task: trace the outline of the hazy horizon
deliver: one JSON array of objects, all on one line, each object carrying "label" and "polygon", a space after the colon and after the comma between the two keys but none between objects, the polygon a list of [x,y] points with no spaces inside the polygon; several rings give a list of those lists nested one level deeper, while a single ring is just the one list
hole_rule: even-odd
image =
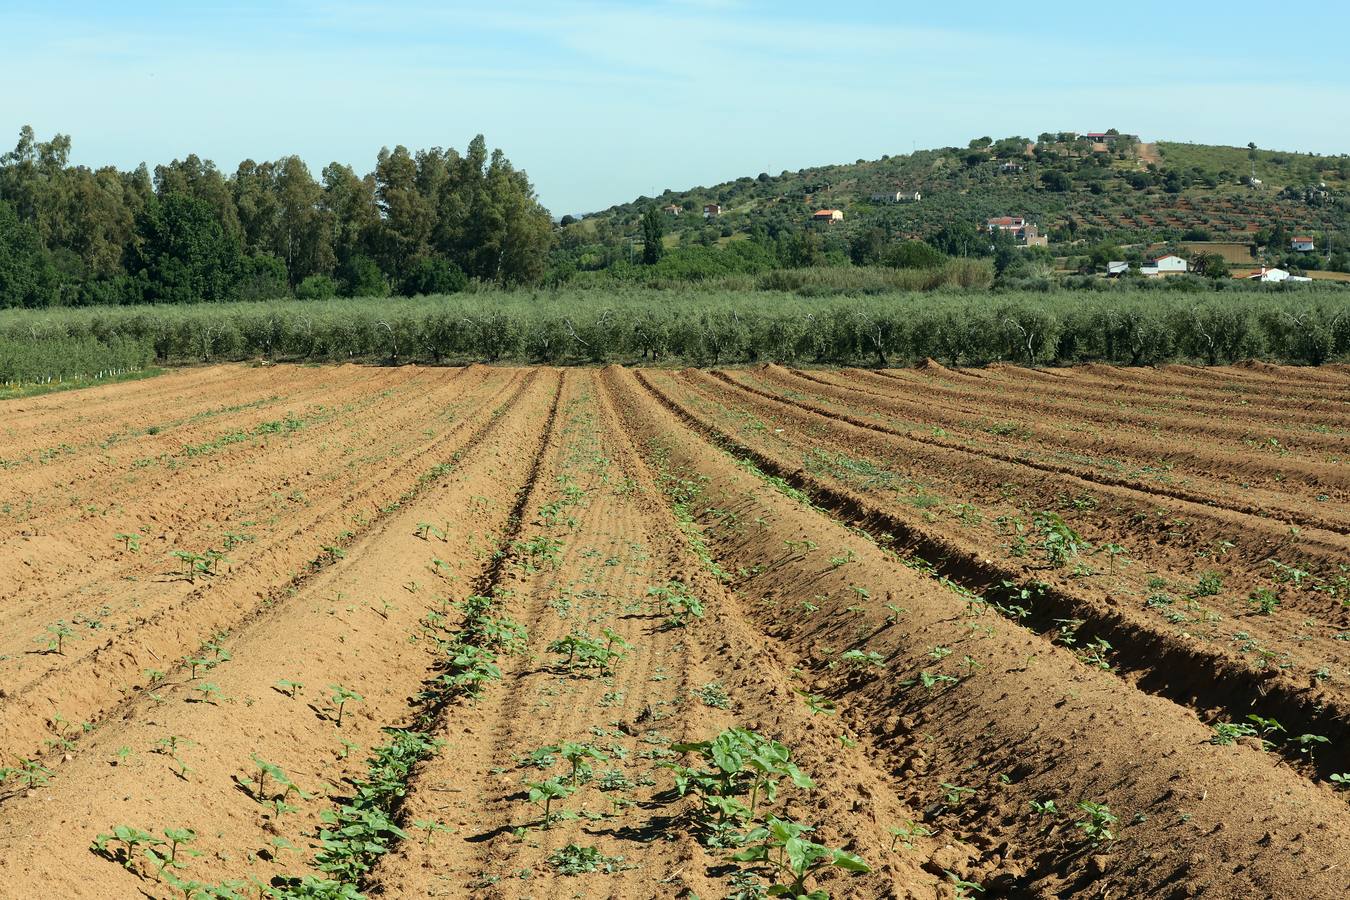
[{"label": "hazy horizon", "polygon": [[72,135],[74,163],[129,168],[199,154],[230,174],[241,160],[300,155],[315,174],[334,159],[370,172],[380,146],[463,147],[478,132],[531,176],[542,202],[556,215],[593,211],[637,197],[756,175],[966,143],[971,137],[1116,128],[1152,139],[1269,147],[1287,151],[1338,154],[1350,147],[1350,122],[1335,114],[1350,100],[1350,79],[1337,64],[1336,40],[1350,27],[1350,11],[1326,3],[1279,31],[1266,4],[1229,3],[1217,14],[1158,3],[1135,4],[1129,15],[1067,3],[1043,3],[1032,17],[1001,4],[975,2],[958,8],[895,10],[876,2],[823,12],[809,4],[690,0],[649,3],[511,3],[483,8],[300,2],[182,11],[163,3],[132,3],[114,11],[93,3],[19,3],[6,12],[0,72],[15,89],[0,99],[0,147],[10,148],[22,125],[31,124],[43,140],[58,132]]}]

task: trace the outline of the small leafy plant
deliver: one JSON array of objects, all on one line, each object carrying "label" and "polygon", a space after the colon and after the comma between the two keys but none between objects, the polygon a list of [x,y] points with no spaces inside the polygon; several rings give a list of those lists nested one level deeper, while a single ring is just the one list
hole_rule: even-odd
[{"label": "small leafy plant", "polygon": [[74,632],[64,620],[60,620],[47,626],[44,633],[36,639],[39,643],[44,643],[46,647],[46,652],[64,655],[64,644],[65,640],[72,637]]},{"label": "small leafy plant", "polygon": [[349,702],[360,702],[364,700],[363,696],[355,691],[338,684],[330,684],[329,688],[333,692],[330,699],[336,708],[336,718],[335,723],[336,727],[341,728],[345,705]]},{"label": "small leafy plant", "polygon": [[770,815],[763,826],[752,829],[745,837],[745,842],[754,845],[734,854],[733,858],[738,861],[764,864],[772,868],[785,883],[776,884],[769,889],[769,895],[814,900],[825,900],[828,896],[824,891],[812,891],[806,884],[820,869],[836,867],[852,873],[866,873],[872,870],[862,858],[843,850],[831,848],[808,839],[805,835],[812,831],[812,827]]},{"label": "small leafy plant", "polygon": [[1112,827],[1118,820],[1107,805],[1088,801],[1083,801],[1077,804],[1080,810],[1087,814],[1086,818],[1079,820],[1074,823],[1094,845],[1113,841],[1115,837]]},{"label": "small leafy plant", "polygon": [[149,851],[153,847],[165,845],[165,841],[157,838],[150,832],[129,825],[116,825],[110,833],[99,833],[91,844],[91,851],[112,861],[119,862],[129,871],[136,871],[134,866],[139,850]]}]

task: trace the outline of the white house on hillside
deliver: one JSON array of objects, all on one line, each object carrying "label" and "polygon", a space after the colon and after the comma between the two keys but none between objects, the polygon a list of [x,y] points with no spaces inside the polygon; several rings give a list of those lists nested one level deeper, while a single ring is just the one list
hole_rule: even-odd
[{"label": "white house on hillside", "polygon": [[1291,241],[1291,249],[1298,252],[1311,252],[1315,250],[1315,246],[1314,239],[1309,236],[1294,236]]},{"label": "white house on hillside", "polygon": [[1167,254],[1152,259],[1141,266],[1140,270],[1143,275],[1152,277],[1163,275],[1183,273],[1188,272],[1188,261],[1174,254]]},{"label": "white house on hillside", "polygon": [[1272,282],[1276,283],[1285,281],[1300,282],[1308,282],[1313,279],[1303,276],[1296,276],[1283,269],[1262,267],[1242,277],[1248,280],[1255,280],[1263,282]]},{"label": "white house on hillside", "polygon": [[1119,276],[1127,274],[1130,268],[1128,261],[1108,261],[1106,274],[1109,276]]},{"label": "white house on hillside", "polygon": [[910,202],[920,202],[922,198],[920,191],[906,192],[908,191],[897,191],[889,192],[872,193],[871,200],[875,202],[895,203]]}]

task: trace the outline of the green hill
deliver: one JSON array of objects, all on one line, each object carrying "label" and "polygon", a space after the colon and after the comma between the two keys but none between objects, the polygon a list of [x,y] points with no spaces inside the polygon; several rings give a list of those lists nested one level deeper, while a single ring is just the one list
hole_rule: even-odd
[{"label": "green hill", "polygon": [[[1287,250],[1289,236],[1310,232],[1317,237],[1319,251],[1350,247],[1350,159],[1256,149],[1167,142],[1140,144],[1128,135],[1095,144],[1071,134],[1044,134],[1034,142],[1026,138],[978,139],[965,148],[950,147],[851,163],[743,177],[718,185],[665,192],[596,212],[571,225],[573,245],[619,238],[640,241],[640,216],[651,207],[679,206],[681,214],[665,213],[666,246],[727,243],[765,228],[772,236],[804,229],[816,209],[841,209],[844,221],[828,227],[827,244],[846,244],[872,228],[883,230],[887,240],[934,239],[946,226],[979,227],[987,218],[1006,215],[1025,216],[1050,237],[1051,249],[1063,255],[1097,243],[1133,244],[1185,240],[1243,241]],[[922,195],[918,202],[885,202],[897,192]],[[704,205],[716,203],[722,208],[716,217],[704,218]]]}]

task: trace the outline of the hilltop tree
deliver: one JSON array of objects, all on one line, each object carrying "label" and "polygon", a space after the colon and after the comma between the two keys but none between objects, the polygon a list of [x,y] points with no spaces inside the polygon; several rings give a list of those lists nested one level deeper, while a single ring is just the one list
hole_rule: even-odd
[{"label": "hilltop tree", "polygon": [[654,205],[647,209],[642,218],[641,225],[643,244],[642,257],[644,264],[651,265],[657,263],[664,256],[665,250],[663,239],[665,227],[662,215]]}]

